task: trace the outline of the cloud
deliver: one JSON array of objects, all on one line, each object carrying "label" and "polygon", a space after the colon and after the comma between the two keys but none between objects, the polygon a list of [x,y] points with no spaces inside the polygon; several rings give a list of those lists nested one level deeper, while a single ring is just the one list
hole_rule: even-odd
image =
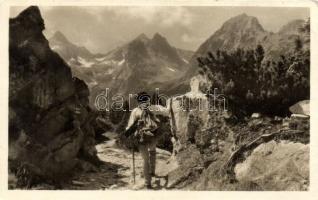
[{"label": "cloud", "polygon": [[52,10],[56,8],[52,6],[41,6],[39,7],[40,11],[44,13]]},{"label": "cloud", "polygon": [[10,9],[10,16],[11,18],[15,17],[22,11],[28,7],[26,6],[11,6]]},{"label": "cloud", "polygon": [[183,34],[181,37],[181,39],[183,42],[187,42],[188,43],[192,41],[194,39],[190,38],[191,37],[187,34]]},{"label": "cloud", "polygon": [[175,25],[175,24],[187,26],[191,24],[193,21],[193,13],[189,12],[187,8],[183,7],[166,7],[160,6],[162,7],[155,6],[157,7],[147,6],[141,6],[139,7],[107,7],[106,9],[115,13],[116,16],[120,18],[124,17],[126,18],[142,20],[144,22],[150,24],[150,23],[154,23],[161,26],[165,26],[170,27]]},{"label": "cloud", "polygon": [[[13,6],[11,7],[10,8],[10,17],[15,17],[21,12],[30,6]],[[47,12],[49,11],[55,8],[56,7],[48,6],[43,6],[39,7],[39,8],[42,14],[43,13]]]},{"label": "cloud", "polygon": [[[63,32],[70,41],[81,46],[85,46],[91,51],[100,53],[107,52],[130,41],[142,32],[149,36],[157,32],[166,37],[170,44],[180,48],[195,50],[220,27],[229,18],[244,12],[249,15],[257,17],[266,30],[275,31],[292,19],[305,18],[309,17],[309,9],[300,8],[291,8],[235,7],[220,7],[198,6],[193,7],[167,6],[40,6],[42,16],[45,21],[46,30],[44,32],[48,38],[57,30]],[[14,17],[26,7],[10,7],[10,17]],[[272,14],[268,15],[269,11]]]},{"label": "cloud", "polygon": [[165,12],[166,16],[163,16],[163,22],[162,20],[163,25],[172,26],[175,24],[180,24],[186,26],[187,26],[191,25],[194,19],[194,18],[193,14],[189,12],[186,8],[180,7],[175,7],[171,13],[171,11]]},{"label": "cloud", "polygon": [[185,33],[181,35],[181,41],[185,43],[196,43],[200,41],[202,42],[205,38],[206,37],[201,37],[197,36],[194,34],[188,35],[190,34]]}]

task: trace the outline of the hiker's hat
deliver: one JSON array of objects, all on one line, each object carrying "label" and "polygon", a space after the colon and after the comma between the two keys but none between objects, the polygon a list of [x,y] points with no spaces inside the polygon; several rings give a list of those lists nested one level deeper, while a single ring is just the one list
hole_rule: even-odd
[{"label": "hiker's hat", "polygon": [[150,95],[149,95],[145,92],[142,92],[138,93],[137,97],[137,101],[140,103],[146,102],[150,100]]}]

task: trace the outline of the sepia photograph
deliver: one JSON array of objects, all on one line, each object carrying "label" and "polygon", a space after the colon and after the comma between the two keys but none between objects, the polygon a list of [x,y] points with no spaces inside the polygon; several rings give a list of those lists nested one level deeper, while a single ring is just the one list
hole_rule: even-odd
[{"label": "sepia photograph", "polygon": [[8,20],[8,46],[2,47],[8,51],[8,125],[8,156],[8,190],[87,190],[177,191],[310,191],[310,127],[311,11],[309,7],[231,6],[199,6],[187,5],[166,6],[117,5],[83,6],[75,4],[71,6],[26,4],[10,6]]}]

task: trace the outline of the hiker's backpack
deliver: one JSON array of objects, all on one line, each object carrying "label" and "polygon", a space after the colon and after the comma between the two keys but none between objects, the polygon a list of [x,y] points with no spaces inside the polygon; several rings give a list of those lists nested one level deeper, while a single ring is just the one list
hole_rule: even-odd
[{"label": "hiker's backpack", "polygon": [[142,114],[141,115],[137,120],[137,129],[134,136],[135,136],[135,141],[136,139],[139,144],[145,144],[150,143],[154,140],[156,139],[158,126],[158,119],[148,110],[142,110]]},{"label": "hiker's backpack", "polygon": [[155,116],[151,112],[147,110],[143,110],[141,116],[137,119],[135,121],[133,125],[127,130],[126,130],[124,134],[126,138],[125,140],[127,140],[125,146],[129,148],[131,148],[134,146],[138,146],[141,144],[146,144],[151,142],[159,137],[158,124],[158,122]]}]

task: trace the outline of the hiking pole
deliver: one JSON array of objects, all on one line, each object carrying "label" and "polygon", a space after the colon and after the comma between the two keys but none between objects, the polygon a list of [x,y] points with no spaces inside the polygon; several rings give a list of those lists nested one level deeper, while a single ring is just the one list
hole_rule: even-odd
[{"label": "hiking pole", "polygon": [[135,150],[133,146],[132,154],[133,168],[133,182],[135,185],[136,180],[135,179]]}]

